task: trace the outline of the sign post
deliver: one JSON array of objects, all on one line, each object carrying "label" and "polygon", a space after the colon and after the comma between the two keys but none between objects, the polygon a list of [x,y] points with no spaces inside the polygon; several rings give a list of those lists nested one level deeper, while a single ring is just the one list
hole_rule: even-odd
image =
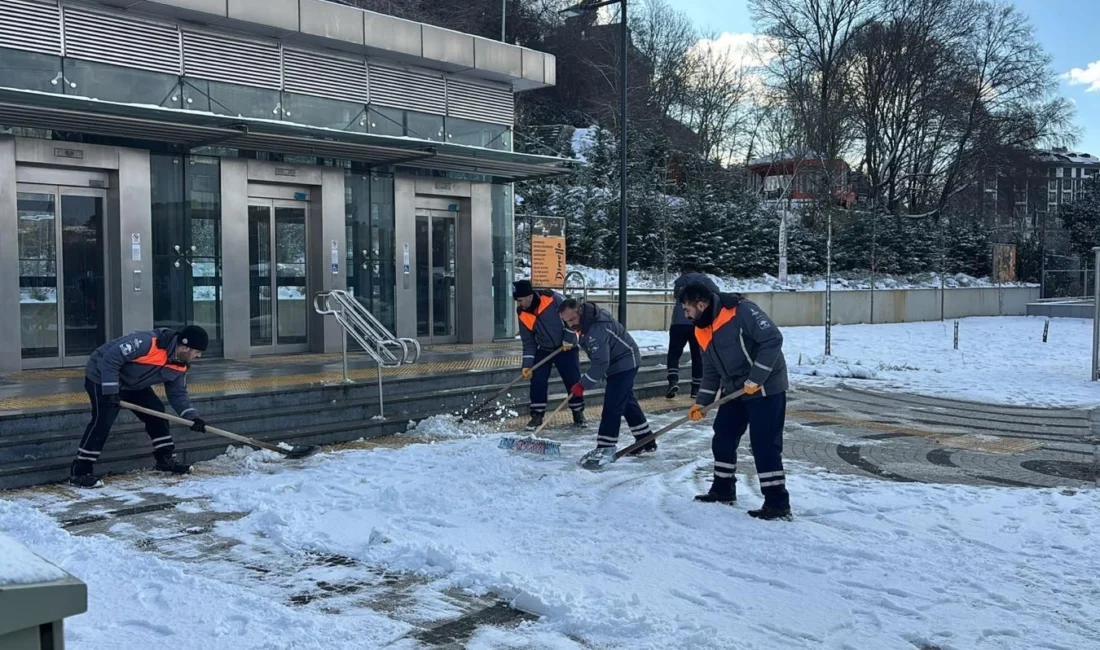
[{"label": "sign post", "polygon": [[536,288],[564,288],[566,280],[566,257],[565,222],[564,218],[535,216],[530,218],[531,236],[531,259],[532,269],[531,282]]}]

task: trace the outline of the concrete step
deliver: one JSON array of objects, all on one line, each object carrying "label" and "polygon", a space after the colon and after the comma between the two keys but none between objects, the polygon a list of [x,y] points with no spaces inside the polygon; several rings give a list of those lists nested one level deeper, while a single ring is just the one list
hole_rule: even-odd
[{"label": "concrete step", "polygon": [[[196,405],[217,427],[269,442],[285,442],[296,445],[329,444],[395,434],[406,430],[408,424],[439,414],[457,413],[500,390],[515,375],[514,370],[418,378],[398,386],[385,385],[385,418],[378,418],[377,394],[358,386],[310,387],[305,390],[318,392],[302,404],[290,397],[281,402],[280,395],[292,395],[286,392],[227,395],[195,399]],[[0,490],[65,480],[89,414],[85,409],[59,413],[10,415],[0,419]],[[102,473],[118,473],[149,467],[151,450],[143,425],[131,415],[120,416],[96,469]],[[214,434],[197,434],[176,426],[172,428],[180,458],[191,463],[216,457],[234,443]],[[640,398],[663,394],[665,387],[664,368],[649,365],[640,372],[636,390]],[[521,384],[510,394],[518,412],[526,411],[527,386]],[[551,404],[565,397],[557,378],[551,385]],[[593,404],[602,403],[603,390],[586,392],[586,401]],[[9,430],[8,423],[19,421],[17,430]]]}]

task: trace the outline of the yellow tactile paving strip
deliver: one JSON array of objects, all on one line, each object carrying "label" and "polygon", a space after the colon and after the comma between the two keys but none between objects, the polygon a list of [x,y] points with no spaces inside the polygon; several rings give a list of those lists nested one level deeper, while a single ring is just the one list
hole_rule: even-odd
[{"label": "yellow tactile paving strip", "polygon": [[[328,372],[226,380],[189,382],[188,388],[191,395],[232,392],[246,392],[341,382],[343,377],[342,372]],[[518,368],[522,361],[521,356],[509,356],[479,358],[454,361],[408,365],[395,368],[382,368],[382,378],[450,373],[510,367]],[[0,411],[50,408],[85,404],[88,398],[84,392],[0,399]],[[357,368],[349,370],[348,375],[353,381],[365,383],[377,377],[377,368]],[[162,387],[158,386],[153,389],[164,398]]]},{"label": "yellow tactile paving strip", "polygon": [[1028,440],[1002,438],[991,436],[983,436],[963,435],[965,436],[945,437],[936,440],[943,446],[984,452],[989,453],[1009,455],[1028,452],[1042,447],[1044,443]]},{"label": "yellow tactile paving strip", "polygon": [[84,374],[84,367],[79,368],[50,369],[34,370],[27,370],[3,376],[3,379],[16,382],[48,380],[72,378],[81,378]]}]

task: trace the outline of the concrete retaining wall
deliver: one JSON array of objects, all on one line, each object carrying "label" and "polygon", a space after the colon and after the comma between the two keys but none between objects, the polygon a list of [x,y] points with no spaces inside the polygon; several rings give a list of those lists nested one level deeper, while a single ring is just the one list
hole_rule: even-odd
[{"label": "concrete retaining wall", "polygon": [[[941,319],[941,291],[937,289],[874,290],[874,318],[871,317],[872,292],[868,290],[845,290],[832,292],[832,324],[916,322]],[[1039,287],[950,288],[942,292],[942,317],[948,319],[972,316],[1026,315],[1028,303],[1039,299]],[[758,304],[781,326],[824,325],[825,292],[821,291],[800,291],[796,292],[747,292],[745,296]],[[651,294],[633,294],[628,297],[628,322],[631,330],[666,330],[671,317],[672,297],[670,292],[655,292]],[[588,298],[617,315],[617,297],[613,294],[590,293]]]}]

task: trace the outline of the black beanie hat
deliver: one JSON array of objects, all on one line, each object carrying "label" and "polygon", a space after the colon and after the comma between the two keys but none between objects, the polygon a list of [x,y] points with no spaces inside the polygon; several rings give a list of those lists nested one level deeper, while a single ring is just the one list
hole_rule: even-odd
[{"label": "black beanie hat", "polygon": [[206,351],[208,346],[208,337],[207,333],[203,328],[194,325],[190,325],[183,328],[178,335],[178,343],[199,351]]},{"label": "black beanie hat", "polygon": [[528,280],[521,280],[513,282],[513,298],[516,299],[534,295],[533,284]]}]

